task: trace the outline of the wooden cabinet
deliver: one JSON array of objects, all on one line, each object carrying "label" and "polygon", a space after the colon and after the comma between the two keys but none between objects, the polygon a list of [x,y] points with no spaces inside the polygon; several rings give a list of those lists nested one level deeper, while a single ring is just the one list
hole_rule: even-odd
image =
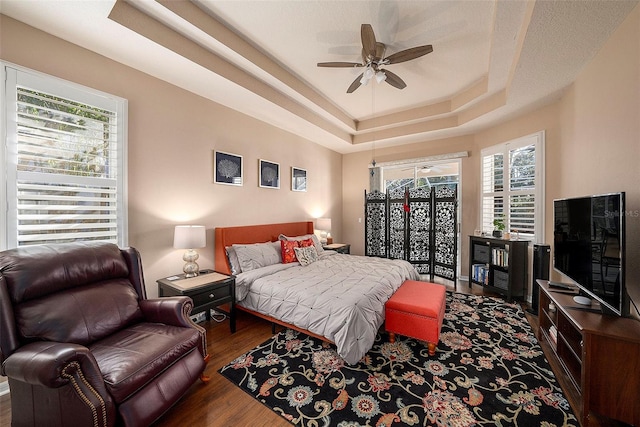
[{"label": "wooden cabinet", "polygon": [[[229,276],[209,270],[202,270],[199,276],[188,278],[183,274],[172,276],[157,280],[159,297],[163,297],[183,295],[191,297],[194,305],[192,312],[194,314],[204,311],[206,319],[210,320],[211,316],[210,309],[215,308],[229,317],[230,323],[230,329],[233,334],[236,328],[235,319],[235,276]],[[230,310],[224,310],[219,307],[222,305],[228,305]]]},{"label": "wooden cabinet", "polygon": [[479,284],[485,287],[490,291],[504,295],[509,300],[516,298],[524,298],[527,289],[528,265],[528,241],[522,240],[507,240],[494,238],[470,236],[469,259],[469,285]]},{"label": "wooden cabinet", "polygon": [[634,319],[609,316],[594,311],[597,307],[587,308],[574,302],[573,295],[567,294],[560,290],[550,289],[546,280],[537,280],[540,286],[538,339],[548,345],[552,351],[551,357],[555,358],[569,379],[573,388],[565,391],[572,394],[579,406],[575,409],[582,424],[587,427],[589,414],[594,413],[633,425],[640,426],[640,322]]}]

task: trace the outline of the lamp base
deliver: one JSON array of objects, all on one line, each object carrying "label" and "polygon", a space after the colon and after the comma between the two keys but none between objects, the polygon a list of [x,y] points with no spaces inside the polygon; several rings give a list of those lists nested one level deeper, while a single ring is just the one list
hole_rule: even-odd
[{"label": "lamp base", "polygon": [[183,259],[185,262],[183,269],[186,279],[187,278],[195,277],[199,275],[199,265],[195,261],[199,258],[199,254],[193,249],[188,249],[183,256]]},{"label": "lamp base", "polygon": [[328,239],[329,233],[325,231],[321,231],[320,236],[320,242],[322,245],[326,245],[328,243]]}]

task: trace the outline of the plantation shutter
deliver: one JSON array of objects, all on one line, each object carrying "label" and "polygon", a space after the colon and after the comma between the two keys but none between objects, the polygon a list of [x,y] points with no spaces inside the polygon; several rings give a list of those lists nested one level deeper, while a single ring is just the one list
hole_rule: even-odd
[{"label": "plantation shutter", "polygon": [[493,219],[504,217],[505,209],[504,202],[504,156],[501,152],[483,156],[482,161],[482,188],[483,192],[482,205],[482,218],[483,230],[493,230]]},{"label": "plantation shutter", "polygon": [[14,97],[7,103],[8,121],[16,120],[8,126],[8,133],[16,138],[9,138],[7,158],[14,186],[8,188],[7,197],[9,208],[8,247],[79,240],[100,240],[126,245],[126,219],[124,181],[124,102],[76,87],[68,87],[60,81],[53,82],[41,76],[17,71],[13,73],[8,71],[8,75],[15,75]]},{"label": "plantation shutter", "polygon": [[498,218],[502,218],[506,226],[505,231],[517,234],[518,238],[543,241],[543,203],[544,175],[543,140],[544,134],[541,132],[536,134],[503,144],[498,145],[482,150],[482,163],[481,170],[482,192],[481,221],[483,231],[490,233],[494,228],[493,221]]},{"label": "plantation shutter", "polygon": [[535,185],[536,155],[535,144],[528,145],[509,150],[509,167],[510,171],[509,182],[509,229],[519,235],[529,239],[533,239],[535,232],[535,200],[536,202]]}]

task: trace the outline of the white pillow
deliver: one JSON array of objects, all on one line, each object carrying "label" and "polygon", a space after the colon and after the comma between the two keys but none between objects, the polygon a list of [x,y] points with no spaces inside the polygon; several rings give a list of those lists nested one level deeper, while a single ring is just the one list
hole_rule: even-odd
[{"label": "white pillow", "polygon": [[298,261],[302,266],[306,266],[318,260],[318,254],[315,248],[316,247],[308,246],[306,247],[295,247],[294,250]]},{"label": "white pillow", "polygon": [[324,249],[318,238],[315,234],[309,234],[301,236],[290,237],[283,234],[279,234],[279,240],[300,241],[310,239],[312,239],[315,247],[318,254],[320,254],[325,251],[324,250]]},{"label": "white pillow", "polygon": [[245,272],[270,265],[277,264],[282,262],[281,253],[281,245],[279,241],[277,242],[270,242],[245,245],[233,245],[242,271]]},{"label": "white pillow", "polygon": [[232,246],[226,246],[225,249],[229,263],[231,272],[232,275],[236,275],[242,272],[242,271],[237,255],[235,248]]}]

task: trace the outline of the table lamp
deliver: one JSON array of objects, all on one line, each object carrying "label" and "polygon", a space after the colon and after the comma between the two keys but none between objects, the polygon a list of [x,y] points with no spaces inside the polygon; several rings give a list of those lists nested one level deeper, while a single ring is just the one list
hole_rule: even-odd
[{"label": "table lamp", "polygon": [[179,249],[187,249],[183,256],[184,263],[183,270],[186,278],[194,277],[199,274],[199,266],[196,262],[200,255],[193,249],[206,247],[206,238],[205,227],[201,225],[181,225],[175,227],[174,238],[174,248]]}]

